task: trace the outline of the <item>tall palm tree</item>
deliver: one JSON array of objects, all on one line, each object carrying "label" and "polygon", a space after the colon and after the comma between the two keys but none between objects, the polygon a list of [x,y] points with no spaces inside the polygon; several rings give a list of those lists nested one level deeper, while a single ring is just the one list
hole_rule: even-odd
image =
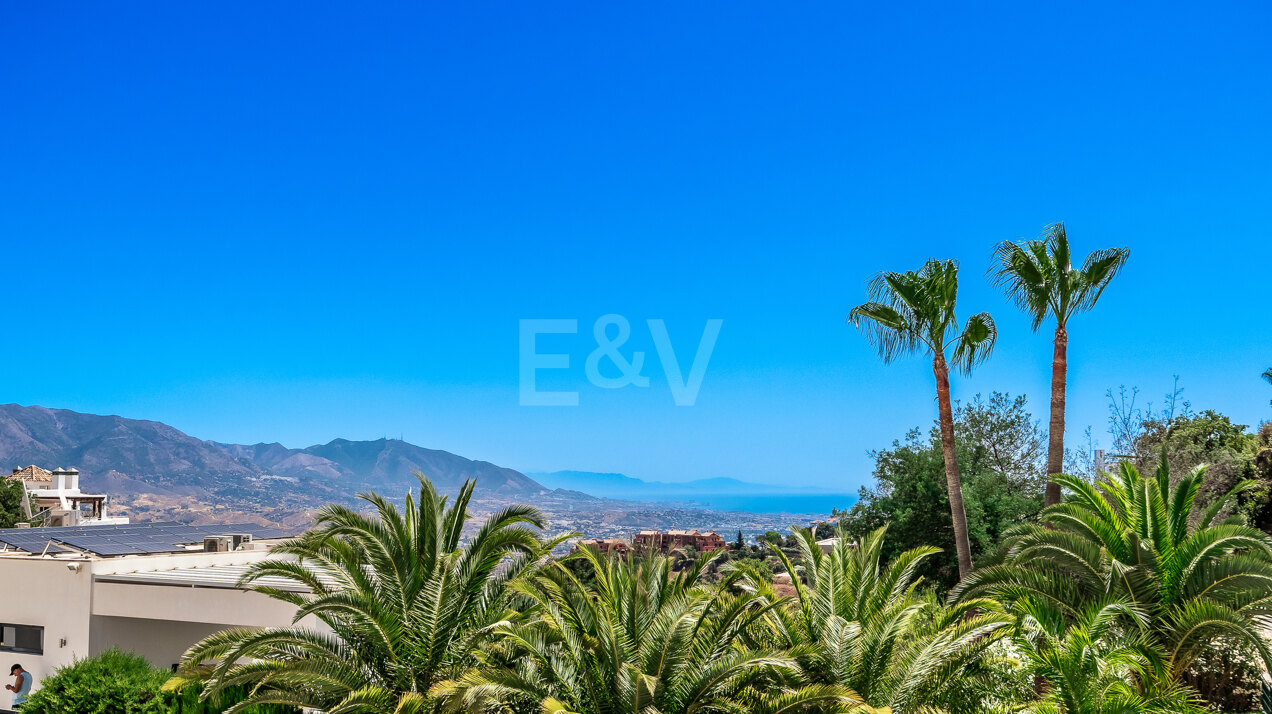
[{"label": "tall palm tree", "polygon": [[378,513],[373,519],[341,505],[327,505],[317,513],[316,528],[271,550],[274,557],[250,566],[240,582],[253,590],[297,606],[296,623],[311,615],[325,624],[329,632],[301,625],[260,630],[232,629],[208,637],[188,649],[174,686],[205,679],[204,697],[214,697],[229,686],[249,685],[251,696],[227,711],[233,713],[259,703],[278,703],[321,710],[331,714],[392,711],[406,714],[434,709],[438,703],[426,695],[432,685],[473,665],[478,645],[511,615],[506,584],[545,554],[554,543],[541,541],[528,526],[542,527],[542,515],[530,506],[511,506],[491,515],[466,543],[460,542],[475,481],[467,480],[450,507],[428,479],[419,475],[419,504],[408,493],[403,511],[376,493],[361,495]]},{"label": "tall palm tree", "polygon": [[[773,612],[777,646],[802,654],[807,674],[817,682],[842,686],[857,693],[871,711],[952,711],[973,685],[971,671],[988,648],[1010,633],[1013,621],[992,602],[968,600],[945,609],[918,590],[922,580],[918,573],[923,560],[940,550],[926,545],[904,552],[887,564],[882,559],[887,526],[870,533],[855,544],[842,528],[830,553],[822,551],[811,529],[796,529],[802,566],[795,566],[782,550],[773,545],[772,550],[784,564],[796,591],[796,608]],[[768,579],[742,565],[733,568],[748,573],[742,583],[754,592],[769,595]]]},{"label": "tall palm tree", "polygon": [[900,355],[921,351],[931,354],[933,371],[936,380],[941,438],[960,575],[964,579],[973,568],[954,434],[954,424],[949,382],[950,365],[966,373],[989,356],[997,337],[993,319],[985,312],[972,315],[961,328],[955,314],[958,280],[958,263],[952,260],[940,261],[930,259],[917,271],[880,273],[868,285],[868,301],[852,309],[848,318],[876,346],[883,361],[888,364]]},{"label": "tall palm tree", "polygon": [[1043,504],[1048,506],[1060,503],[1060,485],[1050,478],[1063,470],[1067,365],[1068,321],[1076,313],[1091,309],[1109,284],[1125,264],[1129,256],[1129,248],[1119,248],[1095,251],[1087,256],[1080,269],[1073,269],[1064,223],[1059,222],[1046,227],[1038,239],[1018,242],[1003,241],[996,246],[990,274],[996,284],[1005,288],[1008,295],[1019,308],[1030,316],[1035,332],[1050,317],[1056,320],[1052,369],[1052,386],[1047,471],[1049,478]]},{"label": "tall palm tree", "polygon": [[748,647],[748,630],[782,602],[751,594],[730,595],[725,587],[707,588],[697,582],[704,568],[718,554],[704,553],[682,572],[673,572],[673,559],[665,556],[618,558],[584,548],[578,552],[596,581],[588,588],[561,563],[514,582],[513,587],[536,604],[534,619],[500,629],[499,640],[484,652],[482,664],[458,678],[436,685],[432,693],[448,700],[450,709],[539,711],[549,714],[690,714],[778,714],[845,711],[859,701],[839,686],[807,685],[794,658],[780,650]]},{"label": "tall palm tree", "polygon": [[1250,645],[1267,667],[1272,667],[1272,650],[1261,632],[1272,623],[1272,536],[1240,524],[1239,518],[1219,519],[1239,493],[1255,485],[1245,481],[1203,509],[1194,507],[1206,468],[1199,467],[1173,484],[1165,458],[1154,477],[1143,477],[1130,462],[1121,462],[1117,474],[1106,474],[1095,485],[1067,474],[1056,477],[1073,495],[1063,503],[1044,510],[1041,524],[1024,524],[1007,533],[1008,561],[979,570],[951,591],[951,599],[992,597],[1009,604],[1024,598],[1042,601],[1075,622],[1087,608],[1118,600],[1142,609],[1146,620],[1144,631],[1153,646],[1163,652],[1170,676],[1176,680],[1206,648],[1227,637]]}]

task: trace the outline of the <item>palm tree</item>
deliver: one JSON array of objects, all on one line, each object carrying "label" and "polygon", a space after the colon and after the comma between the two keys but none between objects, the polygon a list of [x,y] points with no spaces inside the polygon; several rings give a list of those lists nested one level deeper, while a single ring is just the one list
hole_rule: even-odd
[{"label": "palm tree", "polygon": [[1006,534],[1007,562],[977,571],[951,591],[951,600],[990,596],[1009,604],[1024,598],[1041,600],[1076,622],[1087,608],[1118,600],[1142,609],[1147,619],[1144,631],[1153,647],[1163,652],[1170,677],[1176,681],[1206,648],[1227,637],[1252,646],[1267,667],[1272,666],[1272,650],[1260,631],[1272,623],[1272,536],[1239,524],[1239,517],[1220,520],[1220,516],[1252,482],[1243,482],[1204,508],[1193,509],[1206,469],[1199,466],[1172,486],[1168,463],[1164,459],[1154,478],[1143,477],[1130,462],[1120,462],[1118,474],[1105,474],[1095,485],[1065,474],[1056,479],[1074,494],[1061,504],[1045,509],[1040,524],[1021,525]]},{"label": "palm tree", "polygon": [[[837,542],[828,554],[822,550],[812,529],[795,529],[802,566],[795,566],[780,548],[771,548],[784,564],[796,591],[796,608],[774,612],[775,645],[802,654],[806,672],[817,682],[842,686],[858,694],[869,710],[905,712],[948,709],[972,686],[970,671],[989,647],[1010,633],[1013,620],[992,602],[970,600],[945,609],[918,590],[922,580],[918,573],[924,559],[940,551],[927,545],[904,552],[889,563],[882,562],[886,525],[855,542],[840,528]],[[732,569],[748,573],[742,583],[753,592],[771,597],[768,579],[744,566],[730,564]]]},{"label": "palm tree", "polygon": [[1025,707],[1024,711],[1036,714],[1202,714],[1207,710],[1200,706],[1195,693],[1171,678],[1163,665],[1163,658],[1141,631],[1146,617],[1142,610],[1129,603],[1114,601],[1085,608],[1073,622],[1046,600],[1023,598],[1014,604],[1020,620],[1015,645],[1027,657],[1032,668],[1048,683],[1039,701]]},{"label": "palm tree", "polygon": [[781,603],[752,594],[730,595],[725,587],[709,589],[697,583],[704,568],[717,554],[705,553],[679,573],[673,571],[673,559],[665,556],[608,558],[591,549],[581,549],[575,557],[582,558],[595,577],[595,587],[586,587],[562,563],[517,581],[512,587],[535,603],[536,618],[500,630],[500,639],[484,652],[484,664],[434,688],[434,694],[448,699],[450,708],[484,712],[498,707],[525,711],[533,707],[547,714],[684,714],[690,712],[722,714],[783,714],[802,711],[841,712],[858,702],[850,693],[836,686],[807,685],[793,657],[778,650],[748,647],[748,631]]},{"label": "palm tree", "polygon": [[930,259],[917,271],[880,273],[869,284],[867,302],[852,309],[848,318],[876,346],[883,361],[888,364],[900,355],[922,350],[931,354],[937,389],[941,438],[960,577],[965,578],[973,568],[955,442],[947,354],[954,367],[966,373],[989,356],[996,338],[996,328],[989,314],[984,312],[972,315],[961,329],[955,314],[958,265],[954,260],[940,261]]},{"label": "palm tree", "polygon": [[[1052,387],[1047,470],[1048,477],[1061,473],[1063,469],[1067,365],[1068,321],[1075,313],[1092,309],[1104,290],[1125,264],[1129,256],[1129,248],[1119,248],[1095,251],[1087,256],[1080,270],[1073,269],[1064,223],[1059,222],[1046,227],[1038,239],[1019,242],[1003,241],[996,246],[990,274],[996,284],[1006,288],[1007,294],[1019,308],[1031,317],[1035,332],[1049,316],[1056,320],[1052,369]],[[1060,502],[1060,485],[1049,478],[1043,504],[1049,506]]]},{"label": "palm tree", "polygon": [[379,518],[370,518],[341,505],[327,505],[317,513],[316,528],[271,550],[276,557],[249,566],[240,584],[297,607],[296,622],[311,616],[325,624],[329,632],[300,625],[260,630],[234,629],[212,635],[188,649],[173,687],[205,679],[204,697],[213,697],[226,688],[248,684],[251,696],[227,711],[236,712],[258,703],[277,703],[322,710],[330,714],[364,712],[422,712],[437,706],[426,694],[432,685],[473,665],[477,646],[512,614],[505,584],[546,553],[554,543],[541,541],[528,526],[542,527],[542,515],[530,506],[510,506],[490,516],[465,544],[460,542],[475,481],[467,480],[450,507],[428,479],[419,474],[419,504],[408,493],[403,511],[374,492],[359,497],[373,505]]}]

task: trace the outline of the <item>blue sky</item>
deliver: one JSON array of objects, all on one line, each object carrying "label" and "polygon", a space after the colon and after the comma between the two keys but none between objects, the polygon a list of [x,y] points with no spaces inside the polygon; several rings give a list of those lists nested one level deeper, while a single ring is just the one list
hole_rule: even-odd
[{"label": "blue sky", "polygon": [[[1272,261],[1272,10],[1264,3],[1130,3],[1066,7],[809,4],[378,4],[312,3],[29,5],[0,10],[0,131],[0,267],[8,281],[0,400],[160,420],[205,439],[297,445],[388,435],[525,470],[595,469],[665,480],[718,476],[854,490],[870,478],[868,453],[936,416],[929,362],[915,357],[886,367],[843,320],[876,270],[913,268],[930,256],[962,261],[961,313],[991,310],[1001,334],[993,360],[953,386],[957,398],[997,389],[1028,394],[1039,416],[1047,403],[1050,345],[983,280],[992,245],[1065,219],[1076,250],[1129,245],[1132,262],[1096,309],[1071,324],[1070,439],[1090,423],[1103,432],[1106,388],[1134,384],[1159,403],[1176,372],[1195,408],[1216,408],[1247,424],[1272,417],[1272,390],[1256,376],[1272,363],[1268,268]],[[577,408],[518,405],[518,321],[538,318],[578,319],[579,335],[540,337],[541,351],[569,351],[571,369],[540,373],[543,387],[579,391]],[[634,331],[623,352],[646,351],[649,388],[597,389],[582,376],[595,319],[610,312],[627,316]],[[708,318],[724,322],[695,406],[675,407],[644,321],[663,318],[685,369]]]}]

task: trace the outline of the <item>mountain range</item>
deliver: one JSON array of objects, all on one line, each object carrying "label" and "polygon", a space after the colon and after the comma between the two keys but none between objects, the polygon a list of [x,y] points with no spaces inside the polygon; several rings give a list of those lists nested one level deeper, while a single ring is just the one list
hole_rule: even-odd
[{"label": "mountain range", "polygon": [[82,490],[109,493],[126,514],[142,517],[178,517],[184,520],[211,519],[234,513],[270,522],[303,521],[314,507],[328,501],[349,502],[357,492],[373,489],[396,496],[419,486],[413,472],[426,473],[441,491],[454,493],[467,478],[477,479],[475,499],[499,501],[534,498],[549,490],[518,471],[397,440],[354,441],[339,439],[302,449],[289,448],[277,443],[242,445],[200,440],[164,423],[33,406],[0,404],[0,465],[15,468],[31,464],[47,467],[74,466],[80,470]]},{"label": "mountain range", "polygon": [[632,502],[666,502],[728,511],[820,513],[851,504],[851,498],[816,490],[761,485],[724,477],[675,483],[649,482],[621,474],[566,471],[527,475],[516,470],[395,439],[360,441],[338,439],[305,448],[289,448],[278,443],[234,444],[202,440],[160,422],[7,403],[0,406],[0,469],[34,464],[47,468],[78,467],[83,491],[110,494],[113,512],[142,520],[223,521],[234,519],[298,526],[308,523],[315,508],[327,502],[352,503],[357,493],[373,490],[394,498],[418,486],[415,472],[426,474],[440,491],[454,494],[466,479],[475,479],[474,508],[489,511],[511,502],[528,502],[556,512],[601,512],[650,507]]}]

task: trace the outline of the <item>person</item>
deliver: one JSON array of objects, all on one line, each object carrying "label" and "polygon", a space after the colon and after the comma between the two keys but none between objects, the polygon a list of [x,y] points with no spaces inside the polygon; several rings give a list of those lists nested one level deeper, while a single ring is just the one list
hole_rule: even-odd
[{"label": "person", "polygon": [[26,695],[30,693],[32,681],[32,675],[28,672],[19,664],[14,664],[11,668],[11,673],[15,678],[14,684],[9,685],[5,685],[5,688],[15,693],[13,699],[13,708],[17,711],[26,701]]}]

